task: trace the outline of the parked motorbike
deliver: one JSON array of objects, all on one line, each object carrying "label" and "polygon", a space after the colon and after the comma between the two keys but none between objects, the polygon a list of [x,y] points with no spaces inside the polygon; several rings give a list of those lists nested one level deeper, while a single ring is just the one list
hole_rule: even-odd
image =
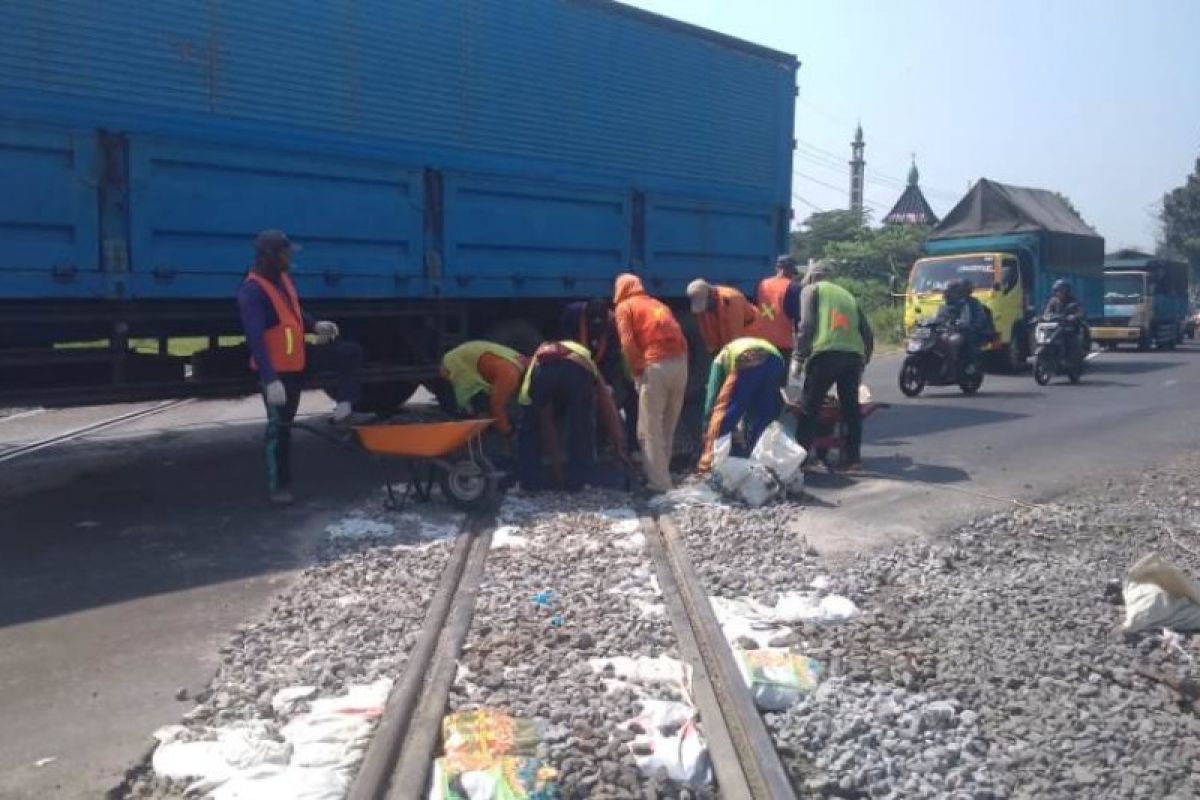
[{"label": "parked motorbike", "polygon": [[910,333],[906,345],[907,355],[902,365],[899,376],[899,387],[906,397],[915,397],[921,394],[926,385],[941,386],[957,384],[964,394],[971,395],[978,391],[984,380],[983,372],[975,359],[966,358],[964,352],[962,362],[956,368],[952,363],[950,337],[955,331],[953,327],[931,320],[918,322]]},{"label": "parked motorbike", "polygon": [[1035,381],[1045,387],[1056,375],[1065,374],[1071,383],[1078,383],[1081,379],[1085,362],[1085,355],[1082,341],[1075,344],[1073,357],[1068,357],[1068,344],[1072,337],[1081,338],[1079,334],[1078,323],[1059,315],[1040,318],[1035,329],[1035,345],[1033,373]]}]

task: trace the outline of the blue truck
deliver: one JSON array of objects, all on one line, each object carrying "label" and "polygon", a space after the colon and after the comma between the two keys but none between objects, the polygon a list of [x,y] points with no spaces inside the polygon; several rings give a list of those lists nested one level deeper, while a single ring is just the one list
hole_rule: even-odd
[{"label": "blue truck", "polygon": [[1189,268],[1187,263],[1154,256],[1133,250],[1122,250],[1105,257],[1105,293],[1103,315],[1090,321],[1093,340],[1109,349],[1115,349],[1122,343],[1135,345],[1138,350],[1148,350],[1152,345],[1162,349],[1173,349],[1182,342],[1186,333],[1189,313]]},{"label": "blue truck", "polygon": [[676,300],[695,276],[750,289],[786,246],[790,217],[796,58],[607,0],[362,0],[336,3],[263,0],[240,4],[175,0],[11,0],[0,6],[0,402],[57,405],[166,397],[235,395],[254,390],[233,298],[251,259],[251,241],[259,229],[281,228],[304,247],[294,276],[308,311],[335,320],[366,348],[367,405],[381,411],[401,403],[435,368],[440,353],[464,338],[486,336],[527,348],[554,332],[563,301],[610,294],[613,276],[627,270],[641,275],[652,292]]},{"label": "blue truck", "polygon": [[982,178],[932,231],[923,248],[925,255],[912,266],[906,298],[905,325],[910,328],[917,320],[933,316],[942,301],[942,293],[949,281],[967,279],[973,284],[975,296],[991,311],[998,338],[988,346],[1003,366],[1020,369],[1032,351],[1033,322],[1047,304],[1055,280],[1068,279],[1089,320],[1102,314],[1104,302],[1104,239],[1088,226],[1059,194],[1046,190],[1012,186]]}]

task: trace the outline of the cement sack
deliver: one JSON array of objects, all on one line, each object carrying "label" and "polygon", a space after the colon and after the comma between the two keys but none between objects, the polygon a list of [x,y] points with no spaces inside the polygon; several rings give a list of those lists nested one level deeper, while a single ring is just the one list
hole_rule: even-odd
[{"label": "cement sack", "polygon": [[1126,614],[1122,629],[1127,633],[1134,633],[1152,628],[1165,628],[1179,632],[1200,631],[1200,585],[1172,564],[1160,556],[1152,553],[1142,558],[1128,571],[1123,589]]},{"label": "cement sack", "polygon": [[769,648],[753,650],[734,649],[734,655],[742,675],[758,708],[763,711],[779,712],[787,709],[816,688],[822,673],[822,667],[819,661],[781,649]]}]

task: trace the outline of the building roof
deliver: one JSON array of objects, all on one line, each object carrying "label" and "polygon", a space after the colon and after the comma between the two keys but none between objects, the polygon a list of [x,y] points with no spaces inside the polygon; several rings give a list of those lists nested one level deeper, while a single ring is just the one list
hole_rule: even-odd
[{"label": "building roof", "polygon": [[885,224],[912,225],[923,225],[932,226],[937,224],[938,220],[919,187],[919,174],[914,160],[908,175],[908,184],[898,200],[882,221]]}]

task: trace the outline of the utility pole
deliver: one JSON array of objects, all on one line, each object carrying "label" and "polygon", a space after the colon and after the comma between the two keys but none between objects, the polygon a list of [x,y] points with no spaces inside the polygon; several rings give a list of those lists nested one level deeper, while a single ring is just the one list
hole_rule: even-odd
[{"label": "utility pole", "polygon": [[855,137],[852,143],[852,159],[849,163],[851,168],[850,181],[850,210],[862,211],[864,204],[865,163],[864,154],[865,145],[861,123],[856,128]]}]

